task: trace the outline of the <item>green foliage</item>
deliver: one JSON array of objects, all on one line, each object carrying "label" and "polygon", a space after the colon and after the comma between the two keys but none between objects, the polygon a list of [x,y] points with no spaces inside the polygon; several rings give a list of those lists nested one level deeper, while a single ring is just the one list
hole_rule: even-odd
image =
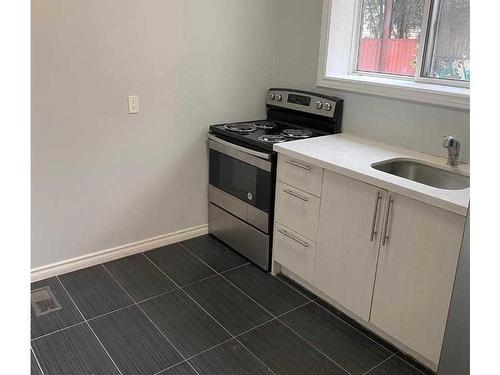
[{"label": "green foliage", "polygon": [[418,38],[420,34],[423,16],[423,12],[424,0],[363,0],[363,27],[364,31],[369,33],[371,38],[381,38],[383,33],[384,21],[384,14],[386,7],[392,4],[391,25],[390,36],[395,39],[400,38]]},{"label": "green foliage", "polygon": [[393,7],[391,27],[392,25],[391,36],[392,38],[397,39],[418,38],[420,35],[423,17],[424,0],[395,0]]},{"label": "green foliage", "polygon": [[363,25],[365,30],[369,32],[371,37],[374,38],[380,39],[382,35],[383,27],[383,20],[385,4],[385,0],[363,0]]},{"label": "green foliage", "polygon": [[436,78],[458,80],[470,81],[470,68],[468,59],[462,59],[451,57],[447,58],[438,58],[434,61],[433,68],[433,77]]}]

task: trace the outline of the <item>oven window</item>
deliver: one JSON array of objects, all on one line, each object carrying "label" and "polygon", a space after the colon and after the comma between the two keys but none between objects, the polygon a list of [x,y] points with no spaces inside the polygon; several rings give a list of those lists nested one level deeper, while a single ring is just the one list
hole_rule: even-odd
[{"label": "oven window", "polygon": [[268,213],[271,203],[271,173],[211,149],[210,152],[210,184]]},{"label": "oven window", "polygon": [[221,186],[228,192],[239,197],[244,197],[248,200],[250,200],[248,194],[251,194],[253,198],[256,192],[257,178],[257,173],[258,169],[255,167],[224,155],[219,155],[219,174],[218,179]]}]

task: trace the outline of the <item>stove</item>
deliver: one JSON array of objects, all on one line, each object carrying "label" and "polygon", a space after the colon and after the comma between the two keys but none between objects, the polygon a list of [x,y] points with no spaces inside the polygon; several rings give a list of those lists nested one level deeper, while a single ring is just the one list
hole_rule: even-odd
[{"label": "stove", "polygon": [[273,144],[288,142],[299,142],[304,139],[338,133],[341,131],[343,100],[335,97],[293,89],[272,88],[267,92],[266,109],[266,119],[218,124],[210,126],[208,138],[209,154],[209,232],[265,270],[269,270],[271,261],[277,155],[273,150]]},{"label": "stove", "polygon": [[288,124],[275,121],[263,120],[255,121],[214,125],[210,127],[210,132],[215,135],[233,141],[240,142],[254,148],[273,152],[272,145],[278,142],[285,142],[330,134],[332,133],[323,130],[315,129],[309,129],[298,126],[295,124]]}]

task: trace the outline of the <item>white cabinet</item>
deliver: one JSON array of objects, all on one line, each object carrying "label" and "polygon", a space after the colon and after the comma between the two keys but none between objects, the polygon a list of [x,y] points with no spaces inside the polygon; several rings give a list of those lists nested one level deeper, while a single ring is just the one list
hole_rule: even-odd
[{"label": "white cabinet", "polygon": [[320,206],[320,199],[323,176],[323,169],[300,160],[279,155],[278,172],[278,180],[276,188],[275,211],[275,221],[273,241],[273,261],[279,263],[309,283],[313,282],[316,252],[316,243]]},{"label": "white cabinet", "polygon": [[273,254],[274,260],[291,270],[297,275],[309,283],[313,282],[314,271],[316,252],[316,243],[306,238],[284,226],[277,223],[274,229],[274,252]]},{"label": "white cabinet", "polygon": [[276,199],[273,261],[291,271],[355,315],[358,320],[382,330],[403,350],[410,349],[436,366],[439,359],[465,221],[465,217],[375,186],[280,155]]},{"label": "white cabinet", "polygon": [[323,292],[365,320],[369,320],[373,288],[375,277],[379,247],[379,242],[386,191],[376,187],[336,173],[325,171],[324,176],[319,226],[314,285]]},{"label": "white cabinet", "polygon": [[387,235],[387,241],[383,241],[380,249],[370,322],[433,362],[438,363],[453,285],[465,221],[465,217],[450,212],[394,193],[390,193],[387,202],[388,218]]},{"label": "white cabinet", "polygon": [[278,181],[276,188],[275,217],[276,222],[280,223],[310,239],[316,241],[320,203],[320,199],[311,194]]},{"label": "white cabinet", "polygon": [[278,163],[277,178],[278,180],[319,197],[321,194],[321,190],[323,174],[323,169],[319,167],[295,158],[288,157],[280,154],[278,158]]}]

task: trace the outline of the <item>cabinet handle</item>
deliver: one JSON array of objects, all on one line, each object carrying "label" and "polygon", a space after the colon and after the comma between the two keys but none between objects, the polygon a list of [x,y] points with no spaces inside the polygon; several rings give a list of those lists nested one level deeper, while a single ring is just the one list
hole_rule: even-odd
[{"label": "cabinet handle", "polygon": [[281,229],[278,229],[278,233],[279,232],[285,236],[300,244],[305,247],[308,247],[309,245],[308,243],[299,239],[298,239],[286,231]]},{"label": "cabinet handle", "polygon": [[389,220],[393,203],[392,195],[390,196],[389,197],[389,201],[387,213],[385,220],[385,227],[384,232],[383,241],[382,245],[385,246],[389,237],[388,232]]},{"label": "cabinet handle", "polygon": [[376,220],[378,215],[378,211],[379,203],[382,197],[380,191],[377,191],[377,195],[375,205],[372,221],[371,232],[370,237],[370,241],[371,243],[374,239],[376,234],[377,234],[376,227]]},{"label": "cabinet handle", "polygon": [[286,160],[285,162],[289,164],[297,167],[300,168],[307,170],[310,170],[311,168],[309,166],[303,165],[292,160]]},{"label": "cabinet handle", "polygon": [[299,199],[307,202],[308,200],[308,198],[296,193],[293,191],[288,189],[284,189],[283,191],[288,194]]}]

